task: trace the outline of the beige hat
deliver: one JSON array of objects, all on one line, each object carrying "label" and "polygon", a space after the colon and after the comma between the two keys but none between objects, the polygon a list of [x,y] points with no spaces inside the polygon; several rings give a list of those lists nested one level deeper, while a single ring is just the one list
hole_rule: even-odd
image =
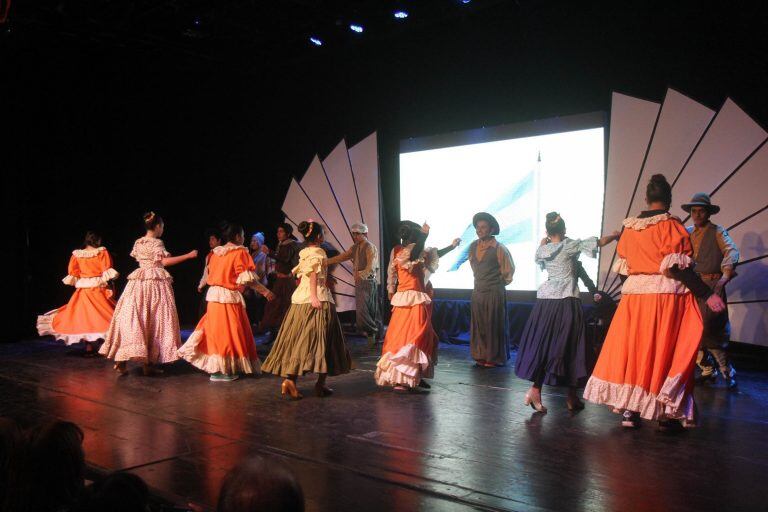
[{"label": "beige hat", "polygon": [[367,234],[368,232],[368,227],[363,223],[355,223],[351,226],[350,231],[353,233]]}]

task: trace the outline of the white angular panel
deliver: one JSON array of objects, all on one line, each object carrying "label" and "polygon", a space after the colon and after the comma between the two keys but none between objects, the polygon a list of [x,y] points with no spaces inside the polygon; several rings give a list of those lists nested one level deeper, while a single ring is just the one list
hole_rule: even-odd
[{"label": "white angular panel", "polygon": [[715,115],[715,111],[708,108],[672,89],[668,88],[662,107],[645,164],[634,199],[630,208],[630,214],[636,214],[646,208],[645,201],[645,186],[652,175],[660,173],[665,175],[670,182],[674,179],[685,164]]},{"label": "white angular panel", "polygon": [[727,228],[737,223],[763,208],[768,204],[768,166],[768,145],[763,145],[737,172],[716,191],[711,195],[713,203],[721,206],[721,211],[712,217],[712,221]]},{"label": "white angular panel", "polygon": [[[296,180],[292,180],[282,206],[282,211],[291,223],[296,225],[302,221],[311,218],[324,224],[325,222],[313,203]],[[336,301],[337,311],[347,311],[355,309],[354,286],[351,269],[345,264],[335,265],[330,274],[336,281],[334,299]],[[339,248],[338,242],[331,238],[326,231],[326,238],[333,245]],[[320,159],[314,158],[318,165]]]},{"label": "white angular panel", "polygon": [[300,182],[302,188],[319,214],[322,219],[316,219],[323,223],[326,228],[326,239],[333,244],[340,248],[349,247],[353,242],[345,220],[319,158],[315,156]]},{"label": "white angular panel", "polygon": [[349,155],[347,151],[346,143],[343,139],[326,158],[322,162],[324,170],[344,219],[348,230],[352,224],[361,220],[362,213],[358,200],[356,188]]},{"label": "white angular panel", "polygon": [[768,346],[768,316],[765,303],[747,303],[745,304],[733,304],[729,305],[729,313],[731,325],[731,340],[759,345]]},{"label": "white angular panel", "polygon": [[[613,92],[612,100],[608,159],[605,194],[605,206],[603,216],[603,235],[620,229],[622,220],[626,217],[633,193],[660,109],[660,104]],[[611,244],[601,249],[599,267],[599,288],[604,288],[613,281],[615,274],[608,273],[614,257],[616,244]]]},{"label": "white angular panel", "polygon": [[381,254],[382,242],[380,227],[379,175],[377,141],[377,134],[376,131],[348,150],[349,156],[352,165],[352,169],[363,218],[369,229],[369,238],[379,249]]},{"label": "white angular panel", "polygon": [[[727,288],[729,301],[743,301],[768,300],[768,258],[764,258],[738,265],[736,269],[738,275],[729,284]],[[740,224],[730,231],[731,237],[739,249],[741,262],[745,262],[768,254],[768,210],[763,210],[761,213]],[[763,305],[765,314],[768,315],[768,302]],[[768,202],[764,196],[763,201]]]},{"label": "white angular panel", "polygon": [[695,152],[673,186],[673,204],[669,212],[684,218],[688,215],[679,207],[682,203],[686,202],[697,192],[711,192],[749,156],[768,137],[768,133],[756,123],[739,107],[729,98],[718,113]]}]

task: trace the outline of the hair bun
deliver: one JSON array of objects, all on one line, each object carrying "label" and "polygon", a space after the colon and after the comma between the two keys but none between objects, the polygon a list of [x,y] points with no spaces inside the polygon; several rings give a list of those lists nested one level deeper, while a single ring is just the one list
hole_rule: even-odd
[{"label": "hair bun", "polygon": [[667,183],[667,181],[666,177],[662,174],[654,174],[650,179],[651,182],[656,183]]},{"label": "hair bun", "polygon": [[302,221],[297,226],[299,231],[302,235],[306,237],[310,230],[311,226],[311,222],[306,221]]},{"label": "hair bun", "polygon": [[156,214],[152,211],[144,213],[143,218],[144,221],[150,221],[154,218]]},{"label": "hair bun", "polygon": [[550,212],[546,214],[546,220],[548,223],[552,223],[557,221],[560,217],[559,213],[555,212]]}]

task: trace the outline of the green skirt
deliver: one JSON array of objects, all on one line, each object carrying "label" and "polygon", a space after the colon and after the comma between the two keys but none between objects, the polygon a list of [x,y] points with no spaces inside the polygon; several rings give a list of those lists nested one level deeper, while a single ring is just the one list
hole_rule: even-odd
[{"label": "green skirt", "polygon": [[333,376],[349,372],[352,366],[351,357],[346,345],[334,304],[323,302],[321,309],[315,309],[309,304],[291,304],[270,353],[262,365],[262,372],[283,376],[302,375],[311,372]]}]

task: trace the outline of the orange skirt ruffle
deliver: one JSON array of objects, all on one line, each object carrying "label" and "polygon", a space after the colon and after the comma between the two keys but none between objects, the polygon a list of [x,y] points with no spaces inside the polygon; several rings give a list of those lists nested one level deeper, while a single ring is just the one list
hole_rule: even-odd
[{"label": "orange skirt ruffle", "polygon": [[236,373],[257,374],[261,373],[261,364],[258,356],[250,323],[244,305],[237,303],[226,303],[208,302],[206,314],[202,317],[194,331],[178,351],[179,356],[198,368],[208,373],[238,374]]},{"label": "orange skirt ruffle", "polygon": [[618,411],[637,411],[643,419],[658,420],[663,418],[694,419],[693,383],[695,358],[703,328],[701,316],[693,296],[688,293],[683,295],[669,294],[651,294],[623,295],[611,325],[597,363],[584,391],[584,398],[594,403],[607,405]]},{"label": "orange skirt ruffle", "polygon": [[382,356],[378,362],[375,377],[377,384],[382,386],[393,385],[402,385],[410,387],[416,387],[422,378],[431,378],[437,359],[438,338],[432,326],[430,305],[422,303],[406,307],[394,307],[388,328],[384,340]]},{"label": "orange skirt ruffle", "polygon": [[96,288],[77,288],[66,305],[38,317],[37,322],[38,333],[42,336],[51,335],[69,345],[85,340],[91,342],[104,338],[110,324],[115,308],[115,301],[111,295],[111,290],[107,288],[96,287]]}]

